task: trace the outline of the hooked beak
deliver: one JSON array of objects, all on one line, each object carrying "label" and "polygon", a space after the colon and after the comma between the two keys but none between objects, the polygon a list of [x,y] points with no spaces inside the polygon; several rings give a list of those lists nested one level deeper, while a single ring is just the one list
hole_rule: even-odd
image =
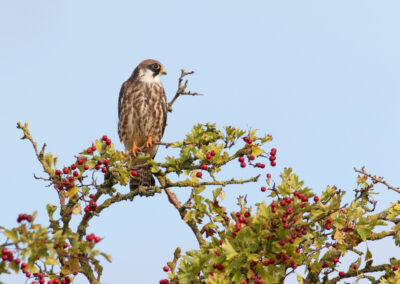
[{"label": "hooked beak", "polygon": [[162,67],[161,72],[162,75],[166,75],[167,73],[164,67]]}]

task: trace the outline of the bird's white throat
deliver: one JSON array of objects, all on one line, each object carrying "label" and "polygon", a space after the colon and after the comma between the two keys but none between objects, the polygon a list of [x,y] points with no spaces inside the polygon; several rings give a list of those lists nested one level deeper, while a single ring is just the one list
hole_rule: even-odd
[{"label": "bird's white throat", "polygon": [[140,70],[138,78],[139,78],[139,81],[146,83],[161,83],[160,77],[161,79],[161,73],[160,73],[155,76],[152,76],[155,74],[150,70],[146,69],[144,70]]}]

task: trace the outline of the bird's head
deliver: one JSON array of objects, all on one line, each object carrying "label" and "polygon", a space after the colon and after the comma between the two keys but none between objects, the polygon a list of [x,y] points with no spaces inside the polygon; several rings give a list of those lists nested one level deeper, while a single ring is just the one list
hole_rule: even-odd
[{"label": "bird's head", "polygon": [[162,82],[160,80],[161,76],[167,74],[166,70],[160,62],[156,60],[151,59],[147,59],[147,60],[142,61],[136,68],[133,74],[134,80],[141,81],[139,82],[154,83],[158,83]]}]

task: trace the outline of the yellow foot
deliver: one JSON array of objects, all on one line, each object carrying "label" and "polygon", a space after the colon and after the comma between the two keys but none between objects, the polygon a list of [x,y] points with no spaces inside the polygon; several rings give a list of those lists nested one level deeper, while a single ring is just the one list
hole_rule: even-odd
[{"label": "yellow foot", "polygon": [[135,158],[136,156],[136,151],[142,151],[142,149],[141,148],[137,146],[135,142],[134,141],[131,149],[130,151],[129,149],[128,155],[132,154]]},{"label": "yellow foot", "polygon": [[153,143],[154,141],[159,142],[159,139],[154,138],[150,137],[149,136],[146,142],[146,146],[147,148],[151,148],[153,147]]}]

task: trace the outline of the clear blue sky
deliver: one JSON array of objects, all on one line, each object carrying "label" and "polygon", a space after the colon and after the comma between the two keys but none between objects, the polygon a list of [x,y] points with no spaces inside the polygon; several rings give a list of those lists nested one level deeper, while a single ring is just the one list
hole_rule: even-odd
[{"label": "clear blue sky", "polygon": [[[218,126],[229,124],[247,129],[251,127],[274,135],[272,146],[278,148],[278,166],[270,171],[276,179],[283,167],[293,167],[303,180],[318,193],[329,184],[351,191],[355,186],[355,174],[351,168],[364,165],[373,173],[385,176],[392,185],[400,185],[399,114],[400,74],[399,1],[393,1],[189,1],[31,1],[16,1],[0,1],[0,95],[1,99],[0,128],[1,134],[0,145],[2,160],[0,164],[1,189],[0,225],[14,226],[18,213],[39,210],[39,221],[46,221],[45,204],[56,203],[56,194],[41,182],[33,180],[33,173],[40,174],[41,170],[28,142],[18,140],[21,134],[15,127],[17,121],[28,121],[35,139],[48,144],[48,149],[60,157],[60,165],[72,163],[74,155],[103,134],[107,134],[122,149],[117,133],[117,100],[120,87],[141,60],[151,57],[160,60],[169,73],[163,80],[169,100],[174,95],[180,68],[197,71],[190,81],[190,89],[206,95],[202,97],[185,97],[176,102],[174,112],[169,115],[164,141],[179,140],[197,122],[216,122]],[[148,199],[137,199],[132,203],[123,203],[105,211],[102,218],[91,222],[91,231],[105,238],[98,246],[113,255],[113,264],[105,264],[104,283],[153,283],[166,276],[161,267],[170,259],[177,244],[185,250],[197,247],[195,238],[163,195]],[[251,203],[264,197],[257,186],[227,188],[229,206],[237,195],[247,193]],[[379,209],[400,198],[396,194],[380,187]],[[24,277],[14,275],[0,278],[5,283],[23,283]],[[234,167],[231,176],[246,175],[246,171]],[[75,283],[87,283],[82,276]],[[165,156],[166,152],[162,150],[158,158]]]}]

